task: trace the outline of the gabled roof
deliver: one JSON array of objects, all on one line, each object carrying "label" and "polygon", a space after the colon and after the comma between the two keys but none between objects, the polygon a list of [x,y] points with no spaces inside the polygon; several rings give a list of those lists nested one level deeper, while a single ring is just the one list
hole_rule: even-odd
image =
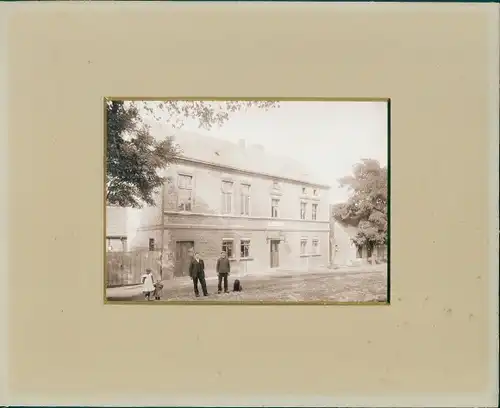
[{"label": "gabled roof", "polygon": [[183,153],[183,157],[197,161],[234,168],[254,173],[265,174],[271,176],[285,178],[312,184],[321,185],[328,188],[328,185],[317,176],[312,174],[310,170],[303,164],[296,160],[283,156],[267,153],[262,146],[254,145],[244,145],[237,139],[233,142],[213,137],[185,131],[176,131],[174,138],[175,142],[179,145]]}]

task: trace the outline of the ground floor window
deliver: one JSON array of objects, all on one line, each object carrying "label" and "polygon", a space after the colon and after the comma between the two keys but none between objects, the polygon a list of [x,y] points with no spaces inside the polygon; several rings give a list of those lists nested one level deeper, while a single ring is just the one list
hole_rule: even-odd
[{"label": "ground floor window", "polygon": [[312,252],[314,255],[318,255],[319,253],[319,241],[318,239],[314,239],[313,241],[312,239]]},{"label": "ground floor window", "polygon": [[373,253],[372,248],[373,250],[372,246],[368,245],[367,248],[367,258],[371,258],[372,256],[372,251]]},{"label": "ground floor window", "polygon": [[304,255],[306,254],[307,244],[307,239],[301,239],[300,246],[300,255]]},{"label": "ground floor window", "polygon": [[386,247],[384,246],[378,246],[377,249],[377,256],[380,258],[385,258],[386,256]]},{"label": "ground floor window", "polygon": [[241,240],[240,247],[240,257],[242,258],[246,258],[250,257],[250,240]]},{"label": "ground floor window", "polygon": [[233,256],[233,240],[231,239],[223,239],[222,244],[222,251],[225,252],[228,258],[232,258]]},{"label": "ground floor window", "polygon": [[363,250],[362,246],[356,246],[356,258],[361,259],[363,254]]}]

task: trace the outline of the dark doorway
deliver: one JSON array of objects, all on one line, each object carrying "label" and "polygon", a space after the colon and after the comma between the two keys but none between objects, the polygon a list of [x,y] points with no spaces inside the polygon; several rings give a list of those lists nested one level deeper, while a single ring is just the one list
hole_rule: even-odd
[{"label": "dark doorway", "polygon": [[189,267],[192,257],[194,254],[194,241],[176,241],[176,248],[175,267],[174,276],[178,277],[185,276],[189,276]]},{"label": "dark doorway", "polygon": [[274,268],[279,267],[279,247],[280,241],[278,240],[271,240],[270,243],[270,264],[271,268]]}]

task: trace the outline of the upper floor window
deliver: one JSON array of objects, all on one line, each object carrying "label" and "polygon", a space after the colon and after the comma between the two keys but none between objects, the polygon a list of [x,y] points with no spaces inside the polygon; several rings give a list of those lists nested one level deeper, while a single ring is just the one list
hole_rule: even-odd
[{"label": "upper floor window", "polygon": [[247,215],[247,217],[250,213],[250,185],[246,184],[241,184],[241,210],[240,208],[241,215]]},{"label": "upper floor window", "polygon": [[228,214],[232,213],[233,188],[233,183],[229,181],[223,181],[221,191],[222,189],[222,206],[221,210],[223,214]]},{"label": "upper floor window", "polygon": [[189,175],[179,174],[178,179],[178,211],[192,211],[192,193],[193,177]]},{"label": "upper floor window", "polygon": [[301,220],[305,220],[306,218],[306,214],[307,204],[305,202],[301,202],[300,207],[300,218]]},{"label": "upper floor window", "polygon": [[281,187],[279,182],[275,180],[274,182],[273,180],[273,189],[277,190],[281,189],[279,188]]},{"label": "upper floor window", "polygon": [[318,190],[317,189],[313,189],[313,196],[318,196],[319,194]]},{"label": "upper floor window", "polygon": [[303,195],[306,195],[307,194],[307,190],[306,187],[302,187],[302,189],[301,190]]},{"label": "upper floor window", "polygon": [[278,218],[279,216],[279,199],[272,199],[271,206],[271,217],[274,218]]},{"label": "upper floor window", "polygon": [[192,189],[192,181],[193,177],[189,175],[179,174],[178,179],[178,188],[183,189]]},{"label": "upper floor window", "polygon": [[318,204],[312,204],[312,220],[317,220]]}]

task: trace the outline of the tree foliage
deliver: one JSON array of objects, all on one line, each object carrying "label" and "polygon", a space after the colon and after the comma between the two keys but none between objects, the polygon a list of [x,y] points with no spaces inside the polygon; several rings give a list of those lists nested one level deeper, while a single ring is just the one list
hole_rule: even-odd
[{"label": "tree foliage", "polygon": [[170,135],[160,141],[151,134],[151,127],[145,119],[151,119],[170,125],[174,130],[182,127],[186,119],[195,119],[199,127],[209,130],[215,125],[221,126],[230,119],[231,113],[254,108],[267,110],[279,106],[277,102],[267,101],[189,101],[173,100],[158,102],[138,102],[106,100],[107,138],[107,159],[106,200],[108,205],[139,208],[145,205],[154,205],[154,196],[165,182],[160,172],[170,164],[182,153]]},{"label": "tree foliage", "polygon": [[378,161],[370,159],[365,159],[353,166],[353,173],[339,180],[340,185],[349,189],[350,193],[350,197],[346,203],[337,204],[333,210],[333,215],[334,219],[343,224],[356,227],[358,231],[352,241],[358,246],[362,246],[367,245],[371,247],[382,244],[387,244],[388,230],[388,188],[387,167],[381,167]]}]

